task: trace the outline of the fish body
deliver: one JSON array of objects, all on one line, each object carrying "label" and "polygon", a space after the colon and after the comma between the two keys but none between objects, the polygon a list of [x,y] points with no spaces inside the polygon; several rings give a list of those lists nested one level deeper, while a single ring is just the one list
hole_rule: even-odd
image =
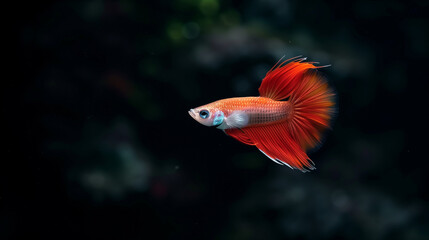
[{"label": "fish body", "polygon": [[333,98],[334,94],[325,81],[317,71],[313,63],[304,62],[304,58],[294,58],[280,63],[280,61],[269,71],[263,80],[259,89],[260,97],[238,97],[219,100],[190,110],[189,115],[203,125],[217,128],[222,130],[228,135],[246,144],[255,146],[270,159],[279,164],[304,171],[315,169],[314,164],[307,155],[306,151],[320,144],[321,133],[328,128],[335,104]]},{"label": "fish body", "polygon": [[[291,115],[292,107],[290,103],[285,101],[278,101],[265,97],[238,97],[234,98],[230,98],[216,101],[210,104],[199,107],[199,109],[211,109],[215,113],[220,111],[223,112],[224,118],[221,124],[217,124],[211,125],[221,129],[230,129],[240,127],[240,128],[249,127],[253,127],[263,125],[268,125],[276,122],[285,120]],[[208,120],[212,122],[217,115],[212,113]],[[233,116],[240,116],[238,120]],[[193,116],[192,112],[189,113]],[[191,111],[196,111],[192,109]]]}]

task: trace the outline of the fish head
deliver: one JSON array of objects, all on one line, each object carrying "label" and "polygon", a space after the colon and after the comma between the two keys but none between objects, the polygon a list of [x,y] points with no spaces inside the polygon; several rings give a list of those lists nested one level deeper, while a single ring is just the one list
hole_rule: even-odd
[{"label": "fish head", "polygon": [[214,107],[209,105],[206,105],[195,108],[188,111],[189,115],[198,122],[203,125],[211,127],[217,127],[221,125],[223,123],[224,119],[224,112]]}]

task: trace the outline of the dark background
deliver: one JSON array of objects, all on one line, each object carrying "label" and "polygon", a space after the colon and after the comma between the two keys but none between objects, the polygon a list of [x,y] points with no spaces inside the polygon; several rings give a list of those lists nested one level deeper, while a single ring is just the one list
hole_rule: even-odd
[{"label": "dark background", "polygon": [[[428,143],[427,57],[429,53],[428,1],[293,1],[271,0],[227,1],[211,0],[135,1],[59,1],[19,3],[3,8],[4,14],[11,14],[6,23],[12,31],[12,45],[3,45],[14,57],[2,59],[14,66],[6,69],[11,75],[3,75],[2,95],[3,143],[0,172],[0,239],[11,239],[133,239],[427,239],[429,234]],[[275,164],[253,147],[239,143],[218,130],[203,127],[188,116],[189,109],[223,98],[237,96],[255,96],[261,80],[274,63],[285,54],[287,58],[300,55],[330,67],[321,69],[336,92],[338,112],[332,130],[326,134],[322,148],[310,154],[318,170],[305,174]]]}]

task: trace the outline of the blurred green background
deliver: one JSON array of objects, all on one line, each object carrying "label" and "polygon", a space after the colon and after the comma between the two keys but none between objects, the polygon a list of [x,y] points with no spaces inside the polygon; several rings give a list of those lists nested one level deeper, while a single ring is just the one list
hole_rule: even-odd
[{"label": "blurred green background", "polygon": [[[14,52],[12,76],[3,78],[2,111],[5,144],[0,167],[0,239],[6,239],[112,239],[426,239],[429,235],[428,145],[427,64],[429,50],[428,1],[320,1],[252,0],[244,1],[198,0],[142,1],[131,0],[113,1],[92,0],[88,1],[51,1],[16,4],[3,10],[12,13],[13,44],[9,47]],[[318,170],[305,174],[275,164],[253,147],[241,144],[220,131],[201,126],[188,116],[189,109],[223,98],[238,96],[254,96],[265,73],[284,55],[288,58],[301,55],[328,67],[321,70],[337,93],[338,114],[320,149],[310,154]]]}]

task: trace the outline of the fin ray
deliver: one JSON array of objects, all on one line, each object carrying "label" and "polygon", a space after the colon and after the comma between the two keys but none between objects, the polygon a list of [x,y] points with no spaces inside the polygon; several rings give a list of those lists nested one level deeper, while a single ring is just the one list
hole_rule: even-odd
[{"label": "fin ray", "polygon": [[314,166],[307,155],[296,142],[288,132],[287,127],[287,121],[269,125],[254,127],[248,127],[242,129],[245,135],[253,142],[255,146],[272,160],[280,161],[285,165],[287,165],[292,168],[299,169],[302,171],[306,171],[306,169],[314,169]]},{"label": "fin ray", "polygon": [[241,129],[237,128],[232,128],[228,129],[225,129],[224,132],[228,135],[245,144],[250,145],[255,145],[253,142]]},{"label": "fin ray", "polygon": [[334,111],[334,99],[333,101],[334,94],[330,89],[326,81],[314,70],[308,70],[303,74],[299,84],[290,97],[290,101],[294,108],[294,115],[289,125],[293,125],[290,132],[293,138],[297,140],[297,141],[304,151],[315,148],[320,144],[321,135],[324,130],[330,128],[330,123],[331,117]]},{"label": "fin ray", "polygon": [[248,114],[243,111],[240,111],[239,110],[232,112],[226,119],[226,123],[229,127],[234,128],[241,128],[245,127],[248,123],[249,122],[249,118]]},{"label": "fin ray", "polygon": [[302,75],[306,70],[310,69],[319,68],[310,63],[303,63],[302,61],[306,60],[306,58],[301,58],[295,57],[276,64],[266,75],[262,81],[261,85],[259,89],[260,96],[267,97],[271,98],[275,100],[281,100],[286,98],[290,96],[296,87],[300,80]]}]

